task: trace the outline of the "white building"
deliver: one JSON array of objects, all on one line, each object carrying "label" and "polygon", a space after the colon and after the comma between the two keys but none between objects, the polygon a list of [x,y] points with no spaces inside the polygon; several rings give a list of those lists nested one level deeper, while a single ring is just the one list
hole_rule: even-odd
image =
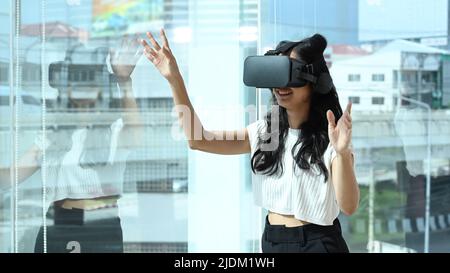
[{"label": "white building", "polygon": [[401,95],[432,104],[434,100],[442,97],[442,74],[440,70],[442,62],[442,56],[448,54],[447,51],[404,40],[396,40],[391,42],[371,55],[334,61],[330,70],[340,97],[341,105],[345,105],[350,99],[353,103],[355,111],[392,111],[396,102],[395,98],[400,90]]}]

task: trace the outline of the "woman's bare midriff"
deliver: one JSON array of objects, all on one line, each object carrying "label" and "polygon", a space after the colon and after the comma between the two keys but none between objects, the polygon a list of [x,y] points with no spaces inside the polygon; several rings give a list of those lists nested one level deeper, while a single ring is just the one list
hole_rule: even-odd
[{"label": "woman's bare midriff", "polygon": [[269,211],[268,217],[270,225],[284,225],[287,227],[296,227],[306,225],[311,223],[308,222],[299,220],[294,217],[294,215],[284,215],[276,213]]}]

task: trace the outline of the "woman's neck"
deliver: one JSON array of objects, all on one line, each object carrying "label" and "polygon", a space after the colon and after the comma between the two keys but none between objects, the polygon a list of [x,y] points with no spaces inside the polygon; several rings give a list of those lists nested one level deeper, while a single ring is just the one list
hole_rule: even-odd
[{"label": "woman's neck", "polygon": [[289,127],[295,129],[299,129],[302,124],[306,121],[308,120],[309,113],[310,109],[310,104],[308,101],[307,103],[303,103],[300,107],[296,107],[295,109],[286,109],[288,118]]}]

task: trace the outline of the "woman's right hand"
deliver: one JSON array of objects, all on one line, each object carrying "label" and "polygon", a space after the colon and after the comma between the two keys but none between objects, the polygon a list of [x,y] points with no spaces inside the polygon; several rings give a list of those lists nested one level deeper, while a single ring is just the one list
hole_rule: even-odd
[{"label": "woman's right hand", "polygon": [[144,53],[147,58],[151,61],[161,74],[165,78],[170,82],[175,79],[180,75],[179,69],[175,58],[172,53],[164,30],[162,28],[160,32],[160,37],[163,44],[162,48],[159,44],[154,38],[152,34],[149,32],[146,33],[150,41],[151,45],[148,44],[146,40],[142,39],[141,42],[144,48]]}]

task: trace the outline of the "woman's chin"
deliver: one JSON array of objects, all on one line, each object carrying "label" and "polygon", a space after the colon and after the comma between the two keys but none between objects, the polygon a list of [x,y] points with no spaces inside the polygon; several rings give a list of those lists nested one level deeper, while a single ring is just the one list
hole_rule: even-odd
[{"label": "woman's chin", "polygon": [[277,102],[279,106],[285,108],[289,108],[289,102],[285,100],[281,99],[278,99],[277,97]]}]

